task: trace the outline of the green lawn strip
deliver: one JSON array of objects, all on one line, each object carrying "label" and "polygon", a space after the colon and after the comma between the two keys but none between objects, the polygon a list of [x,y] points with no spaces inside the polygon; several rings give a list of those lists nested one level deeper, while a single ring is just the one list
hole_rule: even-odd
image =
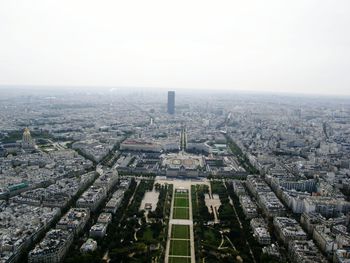
[{"label": "green lawn strip", "polygon": [[179,197],[179,198],[183,197],[181,198],[188,198],[189,197],[189,193],[188,192],[186,193],[179,193],[175,192],[175,198]]},{"label": "green lawn strip", "polygon": [[169,255],[180,256],[190,256],[190,240],[171,240],[170,247],[170,251]]},{"label": "green lawn strip", "polygon": [[189,198],[188,194],[187,196],[179,196],[175,195],[174,198],[177,199],[189,199]]},{"label": "green lawn strip", "polygon": [[172,232],[172,238],[179,239],[190,239],[190,229],[189,225],[172,225],[172,229],[171,234]]},{"label": "green lawn strip", "polygon": [[176,207],[174,208],[173,219],[189,219],[189,209],[187,208],[183,208],[181,207],[179,208]]},{"label": "green lawn strip", "polygon": [[189,207],[189,199],[181,198],[175,198],[174,205],[176,207]]},{"label": "green lawn strip", "polygon": [[169,263],[189,263],[191,262],[191,258],[185,257],[169,257]]}]

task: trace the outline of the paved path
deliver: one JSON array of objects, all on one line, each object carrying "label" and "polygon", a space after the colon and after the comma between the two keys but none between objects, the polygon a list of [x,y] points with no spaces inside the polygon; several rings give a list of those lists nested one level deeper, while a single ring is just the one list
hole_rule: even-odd
[{"label": "paved path", "polygon": [[189,187],[189,217],[191,222],[190,223],[190,239],[191,257],[191,263],[195,263],[195,258],[194,241],[194,235],[193,222],[192,205],[191,191],[191,187]]},{"label": "paved path", "polygon": [[193,222],[192,220],[176,219],[172,219],[170,220],[171,224],[182,225],[189,225],[193,223]]},{"label": "paved path", "polygon": [[171,231],[171,223],[170,223],[173,217],[174,198],[174,191],[175,187],[173,184],[173,197],[171,203],[170,215],[169,219],[170,218],[168,226],[168,232],[166,248],[165,255],[165,263],[168,263],[169,261],[169,253],[170,247]]}]

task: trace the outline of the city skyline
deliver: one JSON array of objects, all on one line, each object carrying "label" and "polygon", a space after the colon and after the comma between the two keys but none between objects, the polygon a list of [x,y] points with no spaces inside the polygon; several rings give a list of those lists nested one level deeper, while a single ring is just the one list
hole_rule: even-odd
[{"label": "city skyline", "polygon": [[285,96],[235,93],[176,91],[176,114],[169,114],[167,110],[167,93],[163,90],[139,92],[133,91],[92,92],[67,90],[31,91],[27,92],[11,89],[12,93],[1,91],[0,96],[0,245],[0,261],[5,263],[34,262],[102,262],[121,263],[133,261],[141,263],[162,262],[169,263],[224,262],[290,263],[311,262],[345,262],[349,259],[350,235],[349,231],[350,201],[350,101],[345,98]]},{"label": "city skyline", "polygon": [[[166,95],[170,87],[164,87],[118,86],[94,86],[84,85],[86,86],[78,85],[75,86],[69,85],[62,86],[52,85],[0,85],[0,92],[6,95],[20,91],[27,95],[34,94],[37,92],[45,92],[48,94],[53,94],[66,92],[71,93],[101,94],[121,92],[128,94],[133,92],[140,93],[162,93]],[[350,97],[350,94],[342,94],[330,91],[328,92],[288,91],[284,90],[277,91],[267,90],[255,90],[233,89],[200,89],[182,87],[178,88],[171,87],[171,90],[177,91],[181,94],[201,92],[209,94],[247,94],[269,96],[306,97],[335,98],[346,99]]]}]

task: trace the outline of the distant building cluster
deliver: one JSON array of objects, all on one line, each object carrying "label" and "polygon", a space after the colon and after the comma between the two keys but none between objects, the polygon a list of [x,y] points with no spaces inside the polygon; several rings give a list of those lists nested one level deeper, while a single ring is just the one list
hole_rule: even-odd
[{"label": "distant building cluster", "polygon": [[330,99],[246,94],[224,94],[176,92],[176,104],[174,91],[158,93],[136,92],[118,94],[112,92],[104,94],[77,93],[72,96],[68,94],[2,97],[0,115],[0,262],[18,262],[19,258],[29,251],[28,262],[62,262],[74,239],[84,236],[78,248],[83,253],[96,250],[98,240],[104,237],[109,226],[123,203],[123,197],[130,184],[130,179],[121,180],[119,175],[134,176],[158,176],[172,180],[206,180],[207,176],[223,179],[231,186],[244,218],[248,221],[253,235],[265,254],[278,258],[282,263],[286,259],[292,262],[350,262],[350,201],[350,107],[347,101],[334,98]]},{"label": "distant building cluster", "polygon": [[26,251],[32,243],[34,241],[50,227],[51,223],[59,217],[61,213],[60,208],[38,207],[32,206],[25,204],[20,204],[14,203],[6,204],[5,201],[0,201],[0,256],[0,262],[16,262],[21,257],[22,253]]},{"label": "distant building cluster", "polygon": [[[103,179],[98,181],[98,178],[94,183],[94,184],[83,193],[82,197],[77,200],[75,208],[71,208],[67,213],[63,215],[56,225],[56,228],[49,231],[41,242],[36,245],[34,249],[29,252],[28,259],[29,262],[62,262],[69,248],[72,244],[74,238],[80,235],[88,224],[90,220],[91,214],[100,205],[101,200],[105,200],[108,187],[109,187],[105,175],[109,175],[110,177],[117,178],[117,174],[109,171],[100,175]],[[97,249],[97,242],[93,239],[96,239],[104,237],[108,226],[112,220],[112,213],[107,212],[103,212],[99,214],[96,224],[92,225],[89,231],[90,238],[81,246],[80,251],[83,253],[94,251]],[[108,204],[113,198],[120,203],[123,198],[123,194],[130,184],[130,180],[123,180],[119,190],[114,193],[112,197],[107,203]],[[98,193],[105,193],[102,197]],[[104,210],[108,211],[107,205]],[[114,179],[113,184],[117,181]],[[106,183],[102,186],[102,182]],[[112,187],[109,188],[111,191]]]},{"label": "distant building cluster", "polygon": [[43,262],[50,262],[57,263],[61,262],[67,252],[68,252],[69,248],[73,242],[74,235],[73,235],[72,231],[67,231],[59,229],[52,229],[47,233],[42,241],[31,251],[28,256],[28,262],[32,263]]}]

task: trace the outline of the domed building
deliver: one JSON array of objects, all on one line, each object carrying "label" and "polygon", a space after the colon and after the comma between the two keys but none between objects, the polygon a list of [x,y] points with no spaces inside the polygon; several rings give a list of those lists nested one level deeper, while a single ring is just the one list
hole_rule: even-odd
[{"label": "domed building", "polygon": [[30,149],[35,149],[35,143],[31,136],[29,128],[25,128],[23,134],[22,139],[22,143],[21,145],[23,149],[27,149],[32,150]]}]

